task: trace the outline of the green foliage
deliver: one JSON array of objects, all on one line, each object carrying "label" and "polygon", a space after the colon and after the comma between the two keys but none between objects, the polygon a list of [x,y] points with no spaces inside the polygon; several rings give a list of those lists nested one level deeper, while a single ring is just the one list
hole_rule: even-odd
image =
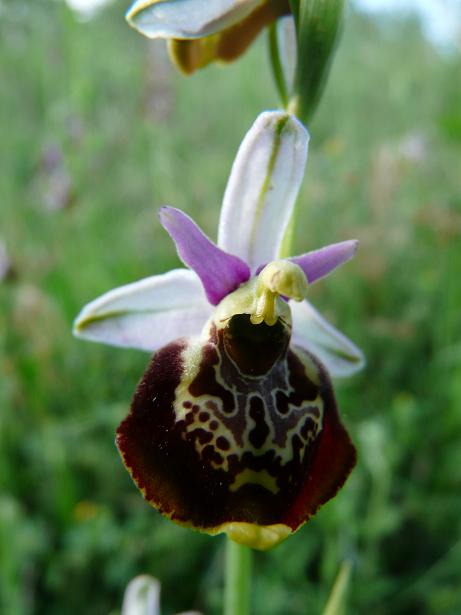
[{"label": "green foliage", "polygon": [[[210,615],[220,612],[224,542],[181,529],[165,521],[142,500],[118,458],[112,439],[148,358],[143,353],[100,347],[72,339],[71,321],[84,303],[113,287],[177,265],[174,249],[157,221],[155,209],[165,202],[185,209],[211,234],[215,230],[221,197],[237,146],[259,110],[276,105],[263,45],[256,46],[242,61],[223,70],[214,66],[187,80],[171,72],[161,46],[147,44],[124,24],[122,1],[87,23],[79,23],[61,2],[3,3],[0,45],[2,163],[0,167],[0,234],[12,261],[11,279],[0,281],[0,611],[19,615],[98,614],[118,611],[126,582],[136,574],[146,572],[161,579],[165,613],[197,607]],[[441,58],[423,39],[414,23],[374,23],[350,14],[324,98],[311,127],[311,154],[295,233],[299,251],[356,236],[362,243],[356,260],[311,290],[313,302],[365,349],[369,364],[363,374],[336,387],[343,416],[360,451],[359,463],[345,489],[296,535],[271,552],[256,555],[253,603],[256,615],[321,613],[343,558],[353,560],[347,614],[450,615],[461,612],[461,446],[461,318],[461,189],[459,172],[461,112],[456,77],[461,67],[460,57]]]}]

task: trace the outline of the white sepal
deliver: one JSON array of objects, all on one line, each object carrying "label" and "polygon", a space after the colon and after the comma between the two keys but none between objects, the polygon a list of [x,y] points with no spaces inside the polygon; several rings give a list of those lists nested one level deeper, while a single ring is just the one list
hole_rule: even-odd
[{"label": "white sepal", "polygon": [[154,276],[113,289],[85,306],[76,319],[74,325],[74,334],[79,337],[116,346],[130,347],[153,352],[176,338],[198,334],[211,313],[212,309],[205,297],[200,281],[194,272],[184,269],[176,269],[164,274]]},{"label": "white sepal", "polygon": [[347,377],[362,369],[365,363],[363,352],[350,340],[325,320],[315,308],[306,301],[299,303],[290,302],[293,324],[292,343],[301,346],[318,357],[325,366],[332,377]]},{"label": "white sepal", "polygon": [[268,111],[259,115],[241,144],[234,162],[225,194],[220,218],[218,234],[218,245],[225,250],[244,259],[253,271],[259,266],[276,259],[286,229],[292,214],[296,198],[303,178],[307,155],[309,135],[304,126],[292,115],[279,111]]}]

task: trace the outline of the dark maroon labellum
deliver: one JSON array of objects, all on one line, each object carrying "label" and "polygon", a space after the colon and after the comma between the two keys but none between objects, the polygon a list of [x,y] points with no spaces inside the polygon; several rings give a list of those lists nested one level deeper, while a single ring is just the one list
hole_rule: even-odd
[{"label": "dark maroon labellum", "polygon": [[212,326],[208,343],[182,339],[167,345],[154,356],[135,393],[130,413],[117,430],[117,444],[128,470],[148,501],[173,520],[211,533],[224,524],[242,522],[263,526],[282,524],[294,531],[314,514],[319,507],[333,496],[343,484],[355,463],[355,449],[339,417],[330,380],[325,370],[315,357],[298,348],[288,348],[290,330],[280,321],[274,326],[251,324],[248,315],[235,315],[220,329]]}]

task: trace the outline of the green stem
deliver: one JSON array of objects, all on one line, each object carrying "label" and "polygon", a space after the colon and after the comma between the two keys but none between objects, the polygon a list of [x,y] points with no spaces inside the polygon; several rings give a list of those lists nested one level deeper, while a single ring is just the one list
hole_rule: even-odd
[{"label": "green stem", "polygon": [[289,0],[291,11],[293,15],[294,21],[295,19],[295,24],[298,25],[299,19],[299,0]]},{"label": "green stem", "polygon": [[288,90],[283,68],[280,54],[276,22],[270,26],[268,33],[269,39],[269,53],[271,66],[275,84],[277,88],[283,107],[286,108],[288,104]]},{"label": "green stem", "polygon": [[327,603],[323,612],[322,615],[340,615],[345,612],[346,595],[351,576],[352,566],[352,562],[349,560],[345,560],[341,565],[340,569]]},{"label": "green stem", "polygon": [[250,615],[250,594],[252,553],[250,548],[238,544],[227,537],[225,565],[225,585],[224,608],[224,615]]}]

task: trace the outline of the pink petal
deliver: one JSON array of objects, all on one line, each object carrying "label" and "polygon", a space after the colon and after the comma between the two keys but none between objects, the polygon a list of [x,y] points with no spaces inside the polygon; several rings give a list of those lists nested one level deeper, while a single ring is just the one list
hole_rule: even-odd
[{"label": "pink petal", "polygon": [[318,250],[313,251],[288,259],[302,268],[310,284],[327,275],[336,268],[352,258],[356,252],[358,244],[358,240],[349,240],[327,246]]},{"label": "pink petal", "polygon": [[211,304],[216,305],[227,295],[236,289],[250,278],[250,270],[246,263],[241,259],[218,248],[201,230],[191,218],[178,209],[164,206],[160,211],[160,219],[162,224],[174,241],[181,260],[197,274],[202,283],[207,297]]}]

